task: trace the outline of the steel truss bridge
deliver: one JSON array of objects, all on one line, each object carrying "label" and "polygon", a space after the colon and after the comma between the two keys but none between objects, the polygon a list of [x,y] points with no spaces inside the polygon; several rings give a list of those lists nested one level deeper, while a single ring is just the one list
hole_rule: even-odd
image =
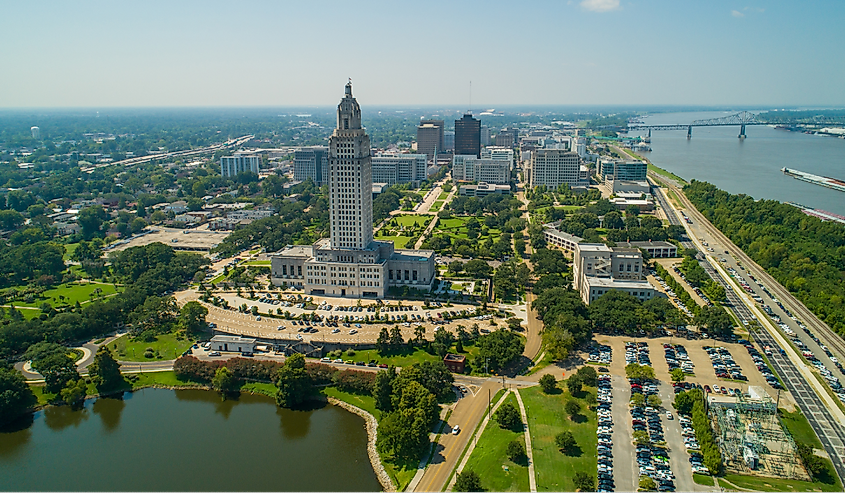
[{"label": "steel truss bridge", "polygon": [[844,121],[833,119],[821,119],[807,122],[795,121],[762,121],[758,119],[758,115],[747,111],[743,111],[738,113],[718,118],[698,120],[696,120],[688,124],[662,124],[628,123],[628,129],[633,130],[648,129],[650,138],[651,130],[687,130],[687,138],[692,138],[692,127],[735,126],[740,126],[740,132],[738,137],[743,140],[746,136],[746,126],[757,125],[845,125]]}]

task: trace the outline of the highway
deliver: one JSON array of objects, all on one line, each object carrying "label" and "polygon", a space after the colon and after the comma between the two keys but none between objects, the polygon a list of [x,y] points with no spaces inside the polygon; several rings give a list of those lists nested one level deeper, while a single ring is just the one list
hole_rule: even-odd
[{"label": "highway", "polygon": [[[703,245],[706,241],[713,253],[702,263],[714,279],[731,288],[726,290],[731,307],[742,322],[758,319],[765,329],[754,332],[754,337],[762,346],[782,347],[788,354],[773,350],[769,360],[802,413],[806,416],[829,456],[840,478],[845,477],[845,431],[840,424],[842,413],[818,381],[810,381],[814,376],[807,376],[813,371],[801,362],[794,348],[746,294],[737,292],[742,289],[719,273],[720,268],[726,269],[730,267],[735,269],[738,277],[745,278],[749,272],[766,285],[772,294],[780,298],[785,307],[802,319],[821,338],[824,333],[819,327],[822,323],[751,259],[710,223],[689,201],[678,188],[670,185],[681,201],[692,224],[685,225],[692,239]],[[796,324],[796,334],[812,342]],[[836,340],[830,347],[837,351],[844,344]],[[764,302],[777,308],[776,304],[763,293]],[[758,286],[751,279],[745,279],[751,287]],[[719,269],[710,264],[710,259],[719,264]],[[820,358],[825,354],[818,348]],[[792,321],[783,315],[782,319]],[[740,261],[746,270],[739,266]]]},{"label": "highway", "polygon": [[81,171],[91,174],[95,169],[116,165],[131,166],[151,161],[157,159],[167,159],[175,157],[185,157],[203,154],[216,151],[221,149],[240,146],[252,139],[255,135],[247,135],[241,137],[227,140],[226,142],[196,149],[177,151],[160,154],[153,154],[105,163],[100,163],[89,167],[81,168]]}]

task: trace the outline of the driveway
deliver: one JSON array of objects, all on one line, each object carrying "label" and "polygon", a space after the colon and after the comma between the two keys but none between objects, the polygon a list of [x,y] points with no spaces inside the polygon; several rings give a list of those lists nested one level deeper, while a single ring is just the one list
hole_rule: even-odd
[{"label": "driveway", "polygon": [[613,475],[617,491],[636,491],[638,487],[638,471],[635,467],[635,451],[632,440],[633,429],[629,409],[629,403],[631,395],[630,386],[626,378],[616,375],[612,375],[612,409],[614,422],[613,427],[613,464],[614,468]]},{"label": "driveway", "polygon": [[[705,486],[696,484],[692,478],[692,470],[688,459],[689,455],[686,451],[682,436],[682,431],[676,414],[673,409],[674,420],[667,419],[665,411],[661,413],[661,420],[664,430],[664,436],[668,445],[670,465],[675,477],[676,491],[708,491]],[[664,409],[671,409],[674,398],[673,386],[666,382],[660,381],[658,387],[659,396],[662,400]]]}]

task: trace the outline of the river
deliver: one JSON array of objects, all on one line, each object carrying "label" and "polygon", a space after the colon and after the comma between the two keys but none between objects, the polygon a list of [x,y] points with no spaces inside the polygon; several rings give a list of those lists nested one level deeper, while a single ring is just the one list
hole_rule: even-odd
[{"label": "river", "polygon": [[243,395],[237,400],[222,401],[218,393],[198,390],[146,389],[125,395],[123,399],[107,398],[86,401],[84,408],[74,411],[65,406],[47,408],[34,414],[31,422],[21,430],[0,433],[0,491],[380,491],[381,487],[368,459],[366,446],[367,436],[362,418],[333,405],[324,405],[305,411],[280,410],[271,399],[264,396]]},{"label": "river", "polygon": [[[722,127],[693,127],[691,140],[686,138],[686,131],[652,131],[652,152],[644,153],[655,165],[668,170],[688,180],[693,179],[707,181],[731,193],[743,193],[753,197],[795,202],[836,213],[845,216],[845,193],[800,181],[785,175],[780,170],[785,167],[845,180],[845,139],[819,136],[781,130],[766,126],[749,126],[746,131],[747,139],[738,139],[739,126]],[[689,123],[694,120],[722,117],[736,112],[658,113],[643,119],[648,124],[664,124]]]}]

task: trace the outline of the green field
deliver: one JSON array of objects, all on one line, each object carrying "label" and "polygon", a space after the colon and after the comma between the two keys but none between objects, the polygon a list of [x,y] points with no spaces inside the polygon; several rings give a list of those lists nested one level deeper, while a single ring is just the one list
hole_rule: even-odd
[{"label": "green field", "polygon": [[445,200],[448,198],[449,194],[449,192],[441,192],[438,197],[437,200]]},{"label": "green field", "polygon": [[444,202],[440,200],[436,200],[430,207],[430,211],[435,212],[439,211],[442,207]]},{"label": "green field", "polygon": [[245,262],[241,265],[249,266],[253,266],[270,267],[272,261],[268,260],[252,260],[250,261]]},{"label": "green field", "polygon": [[71,257],[79,245],[79,243],[71,243],[67,244],[64,244],[63,247],[65,248],[65,252],[62,258],[66,261],[70,260]]},{"label": "green field", "polygon": [[678,183],[685,184],[688,182],[680,177],[666,170],[653,165],[649,162],[647,166],[649,171],[651,171],[657,174],[662,176],[667,177],[678,182]]},{"label": "green field", "polygon": [[[573,476],[576,471],[583,471],[594,477],[597,470],[596,446],[597,442],[596,432],[597,428],[596,412],[588,408],[583,398],[576,399],[581,405],[582,410],[576,417],[576,421],[571,420],[563,410],[565,402],[571,398],[566,390],[555,394],[544,394],[537,386],[520,391],[527,411],[533,451],[538,491],[575,491]],[[555,435],[566,430],[571,431],[576,439],[578,450],[569,455],[562,453],[554,443]],[[585,387],[585,391],[596,394],[596,388]]]},{"label": "green field", "polygon": [[783,425],[796,442],[802,442],[816,449],[822,449],[823,447],[820,441],[810,425],[806,417],[797,410],[791,413],[782,408],[778,408],[778,414]]},{"label": "green field", "polygon": [[401,215],[395,216],[388,222],[396,221],[399,226],[410,227],[415,225],[424,229],[429,223],[434,216],[430,215],[420,214],[422,215]]},{"label": "green field", "polygon": [[[127,361],[136,362],[174,359],[180,355],[192,345],[194,341],[178,337],[174,333],[158,335],[157,341],[149,342],[132,340],[128,334],[110,343],[109,348],[116,352],[116,358],[121,361]],[[144,353],[147,348],[152,348],[155,354],[156,350],[161,357],[145,358]]]},{"label": "green field", "polygon": [[84,303],[92,300],[99,296],[107,296],[118,292],[118,289],[112,284],[88,283],[84,282],[75,282],[73,283],[63,284],[51,289],[46,290],[32,302],[16,301],[12,304],[16,306],[21,306],[38,307],[45,302],[49,303],[55,307],[73,305],[77,302]]},{"label": "green field", "polygon": [[843,491],[838,479],[834,485],[818,482],[809,482],[776,478],[728,474],[723,477],[718,479],[723,488],[730,485],[725,484],[726,481],[740,488],[747,490],[770,492],[790,492],[788,491],[802,492],[821,491],[826,492]]},{"label": "green field", "polygon": [[394,247],[398,249],[406,248],[413,248],[413,245],[408,245],[408,242],[414,238],[403,236],[377,236],[376,239],[380,241],[391,241],[394,243]]},{"label": "green field", "polygon": [[[529,480],[527,464],[518,464],[508,459],[506,449],[509,442],[516,440],[524,443],[524,433],[503,429],[494,420],[490,420],[484,431],[479,438],[476,446],[466,464],[464,470],[472,470],[479,474],[482,485],[486,491],[529,491]],[[518,407],[515,395],[508,395],[504,402]]]},{"label": "green field", "polygon": [[[440,234],[447,234],[455,238],[468,239],[468,231],[466,227],[467,222],[474,216],[460,216],[447,219],[440,219],[433,232],[435,235]],[[496,240],[501,235],[501,231],[497,229],[489,229],[487,235],[480,235],[474,240],[482,241],[491,236]],[[483,217],[478,217],[479,222],[483,223]]]},{"label": "green field", "polygon": [[372,395],[367,395],[357,394],[341,391],[334,387],[326,387],[321,390],[321,393],[329,397],[332,397],[360,408],[368,412],[378,419],[381,417],[381,412],[375,408],[375,400]]},{"label": "green field", "polygon": [[[363,350],[354,352],[354,356],[349,356],[347,351],[341,357],[344,361],[348,360],[368,362],[374,360],[379,364],[386,364],[398,367],[404,367],[416,363],[441,361],[441,358],[435,354],[430,354],[419,348],[416,347],[392,353],[387,353],[382,355],[375,349]],[[465,345],[463,354],[467,356],[468,360],[472,360],[478,354],[478,350],[475,346]],[[454,344],[449,350],[452,354],[457,354]]]}]

